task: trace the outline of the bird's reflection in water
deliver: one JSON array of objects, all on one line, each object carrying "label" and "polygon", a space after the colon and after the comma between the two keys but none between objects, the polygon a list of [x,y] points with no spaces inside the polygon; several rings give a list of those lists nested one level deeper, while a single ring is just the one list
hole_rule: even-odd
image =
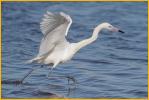
[{"label": "bird's reflection in water", "polygon": [[[40,94],[40,97],[47,97],[54,98],[52,97],[56,98],[54,97],[62,98],[66,96],[67,97],[71,96],[69,95],[74,95],[76,87],[77,87],[77,85],[76,81],[74,77],[71,77],[72,79],[72,80],[67,77],[70,77],[70,76],[51,76],[50,80],[51,82],[50,84],[49,84],[44,87],[45,86],[40,86],[40,89],[35,89],[35,91],[33,85],[35,85],[30,83],[31,82],[26,82],[20,83],[20,81],[18,80],[4,80],[3,79],[2,84],[7,84],[14,85],[18,87],[19,86],[20,88],[20,86],[24,88],[24,85],[26,88],[26,85],[29,89],[30,86],[33,87],[31,91],[34,91],[33,93],[35,94],[33,95],[37,95],[39,96]],[[55,83],[51,81],[54,80],[64,80],[64,78],[67,79],[66,82],[65,82],[62,84],[57,84],[58,81]],[[58,94],[53,92],[56,90],[57,93],[58,91]],[[64,92],[62,93],[59,92]]]},{"label": "bird's reflection in water", "polygon": [[[43,89],[45,85],[44,86],[40,86],[41,89],[35,93],[42,95],[42,97],[43,96],[46,94],[47,94],[51,95],[49,94],[53,92],[53,91],[60,92],[62,91],[62,95],[66,95],[64,96],[69,97],[71,94],[74,95],[76,87],[77,87],[77,82],[75,78],[73,76],[69,75],[58,75],[50,74],[50,77],[46,77],[48,75],[45,75],[45,80],[46,79],[48,79],[49,83],[48,81],[48,87],[46,84],[46,89]],[[35,84],[34,83],[30,83],[27,79],[31,77],[33,75],[30,75],[30,71],[32,72],[32,69],[29,71],[29,75],[28,72],[25,76],[26,80],[25,81],[23,77],[23,80],[22,77],[20,81],[20,79],[18,80],[4,80],[3,79],[2,84],[9,84],[19,86],[35,86]],[[44,67],[45,68],[47,68],[45,65],[45,67],[43,66],[35,69],[39,69]],[[48,90],[45,92],[46,91],[42,91],[42,93],[41,92],[41,90]],[[58,95],[57,97],[62,97]],[[61,84],[58,84],[59,83]],[[42,94],[44,94],[44,95],[43,95]]]},{"label": "bird's reflection in water", "polygon": [[68,87],[68,89],[67,96],[71,96],[70,95],[75,93],[76,87],[76,83],[74,86],[72,85]]}]

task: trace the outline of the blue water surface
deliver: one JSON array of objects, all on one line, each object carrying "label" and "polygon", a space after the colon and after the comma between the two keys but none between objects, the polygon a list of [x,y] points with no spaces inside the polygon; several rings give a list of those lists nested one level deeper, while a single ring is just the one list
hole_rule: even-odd
[{"label": "blue water surface", "polygon": [[[147,97],[147,2],[79,2],[3,2],[2,5],[2,84],[2,97],[5,98],[48,98],[56,96],[62,97],[87,98],[143,98]],[[126,32],[124,34],[118,33],[113,33],[106,31],[101,32],[98,39],[93,43],[83,48],[74,56],[72,60],[64,64],[60,64],[53,70],[52,75],[56,75],[60,76],[64,75],[66,76],[70,75],[74,77],[77,81],[76,86],[67,83],[67,79],[63,78],[58,78],[54,77],[49,79],[46,76],[48,72],[48,68],[44,67],[37,70],[33,72],[31,76],[25,80],[23,84],[17,85],[15,83],[16,81],[21,79],[32,67],[37,68],[41,65],[37,64],[25,64],[26,61],[36,56],[40,43],[42,36],[39,25],[41,19],[47,10],[53,12],[64,12],[68,14],[72,17],[73,23],[70,28],[67,40],[71,42],[78,42],[91,36],[95,26],[103,22],[108,22],[117,27],[121,29]]]}]

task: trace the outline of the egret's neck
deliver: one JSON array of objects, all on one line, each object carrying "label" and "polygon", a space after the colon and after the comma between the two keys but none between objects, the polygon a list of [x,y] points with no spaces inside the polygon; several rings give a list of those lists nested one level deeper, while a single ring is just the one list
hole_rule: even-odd
[{"label": "egret's neck", "polygon": [[103,29],[102,25],[103,24],[99,25],[95,28],[91,37],[87,39],[81,41],[75,44],[75,50],[76,52],[83,47],[89,44],[90,44],[95,41],[98,37],[99,32]]},{"label": "egret's neck", "polygon": [[[98,37],[98,35],[103,28],[102,25],[98,25],[94,30],[92,35],[89,39],[90,41],[89,45],[91,43],[97,39]],[[88,42],[89,42],[89,41],[88,40]],[[92,42],[91,42],[91,41],[92,41]]]}]

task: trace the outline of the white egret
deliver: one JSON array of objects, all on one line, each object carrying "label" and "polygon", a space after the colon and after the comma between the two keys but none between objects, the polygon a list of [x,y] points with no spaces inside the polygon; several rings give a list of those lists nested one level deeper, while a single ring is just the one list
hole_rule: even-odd
[{"label": "white egret", "polygon": [[[67,41],[65,37],[67,36],[68,32],[69,29],[72,23],[72,20],[70,16],[62,12],[55,14],[47,11],[47,12],[44,16],[40,24],[40,28],[43,34],[43,38],[42,38],[39,50],[39,52],[36,57],[28,61],[31,62],[29,63],[35,62],[43,64],[51,65],[52,63],[52,66],[48,66],[52,69],[55,68],[58,64],[63,63],[71,59],[76,52],[87,45],[90,44],[95,41],[98,37],[99,32],[103,29],[107,29],[107,30],[115,32],[119,32],[124,33],[124,32],[115,27],[110,24],[106,22],[98,25],[93,31],[93,33],[91,37],[87,39],[81,41],[77,43],[71,43],[68,41]],[[23,81],[33,70],[29,72],[22,80]]]}]

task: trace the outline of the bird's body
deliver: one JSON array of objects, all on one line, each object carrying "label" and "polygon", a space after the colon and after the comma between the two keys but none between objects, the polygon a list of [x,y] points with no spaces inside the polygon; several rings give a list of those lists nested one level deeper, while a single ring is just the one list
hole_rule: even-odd
[{"label": "bird's body", "polygon": [[123,33],[123,31],[121,31],[114,27],[110,24],[108,23],[104,23],[97,25],[93,31],[93,33],[91,37],[87,39],[81,41],[77,43],[71,43],[68,41],[67,41],[65,37],[67,36],[68,32],[69,29],[72,23],[72,20],[70,16],[65,14],[65,13],[54,14],[50,12],[47,12],[44,16],[44,17],[41,23],[40,24],[40,28],[43,34],[43,38],[42,38],[40,46],[38,55],[34,58],[28,61],[31,63],[32,62],[36,62],[38,63],[51,65],[52,64],[54,66],[48,66],[53,68],[56,67],[59,63],[63,63],[71,59],[76,52],[85,46],[95,41],[98,37],[99,32],[103,29],[107,29],[111,31],[117,32],[118,31]]},{"label": "bird's body", "polygon": [[43,63],[46,64],[52,63],[55,64],[56,62],[59,63],[63,63],[69,60],[73,57],[74,54],[73,45],[68,42],[67,42],[63,44],[58,46],[59,47],[54,47],[56,48],[52,51],[54,52],[50,52],[52,53],[48,55],[46,59],[45,59]]}]

